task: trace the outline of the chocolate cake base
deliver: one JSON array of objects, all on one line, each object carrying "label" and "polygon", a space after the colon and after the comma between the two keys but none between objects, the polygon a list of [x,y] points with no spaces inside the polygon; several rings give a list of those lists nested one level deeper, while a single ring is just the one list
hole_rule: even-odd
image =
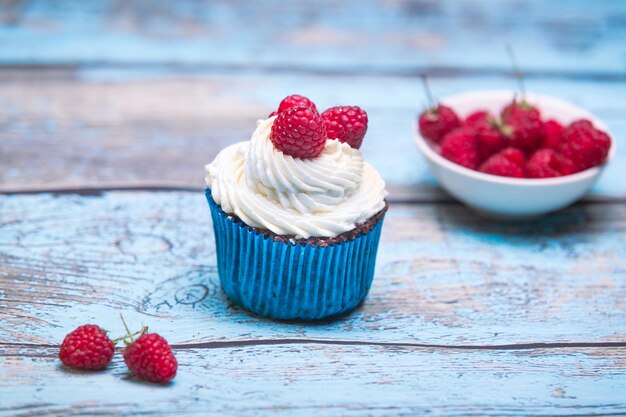
[{"label": "chocolate cake base", "polygon": [[334,237],[319,237],[297,238],[293,235],[279,235],[269,230],[253,227],[246,224],[234,214],[227,214],[227,216],[248,229],[254,231],[278,242],[287,243],[304,246],[307,245],[323,247],[341,243],[352,240],[361,235],[366,234],[371,231],[378,222],[382,219],[388,208],[389,204],[385,200],[385,206],[377,213],[361,224],[357,224],[355,228],[351,230]]}]

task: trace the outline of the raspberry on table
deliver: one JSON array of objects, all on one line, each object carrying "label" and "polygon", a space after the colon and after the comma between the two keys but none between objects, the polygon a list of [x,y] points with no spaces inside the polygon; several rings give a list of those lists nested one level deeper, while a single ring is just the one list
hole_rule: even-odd
[{"label": "raspberry on table", "polygon": [[318,156],[324,149],[326,140],[326,133],[324,121],[317,111],[303,104],[299,104],[288,109],[278,115],[274,121],[271,130],[270,138],[276,148],[288,155],[298,158],[313,158]]},{"label": "raspberry on table", "polygon": [[461,121],[455,112],[449,107],[440,104],[436,107],[428,109],[421,114],[419,118],[419,131],[422,136],[436,143],[441,142],[445,135],[462,125]]},{"label": "raspberry on table", "polygon": [[281,101],[278,108],[277,113],[281,113],[290,108],[299,105],[304,105],[312,109],[317,111],[316,105],[309,99],[303,96],[296,94],[285,97],[282,101]]},{"label": "raspberry on table", "polygon": [[575,173],[600,165],[606,161],[611,144],[611,138],[604,132],[595,128],[591,122],[587,120],[579,120],[574,122],[565,128],[561,136],[561,142],[558,149],[565,159],[571,161],[570,169]]},{"label": "raspberry on table", "polygon": [[358,149],[360,148],[368,127],[368,117],[366,112],[358,106],[338,106],[327,109],[320,115],[324,121],[328,139],[336,139],[342,142],[347,143],[353,148]]},{"label": "raspberry on table", "polygon": [[540,149],[533,153],[526,164],[525,168],[526,174],[528,178],[545,178],[558,177],[562,175],[561,170],[561,163],[559,155],[552,149],[546,149]]},{"label": "raspberry on table", "polygon": [[480,157],[476,135],[474,129],[468,128],[459,128],[447,134],[443,139],[441,143],[441,149],[440,154],[445,158],[453,162],[470,169],[477,169],[480,162]]},{"label": "raspberry on table", "polygon": [[68,334],[63,341],[58,356],[64,365],[72,368],[88,370],[100,370],[106,368],[111,361],[114,353],[114,344],[108,337],[105,331],[98,326],[91,324],[80,326]]},{"label": "raspberry on table", "polygon": [[176,375],[178,364],[169,344],[162,336],[154,333],[146,333],[141,335],[138,339],[127,346],[123,353],[124,360],[129,370],[139,378],[147,381],[159,383],[166,383],[172,380]]}]

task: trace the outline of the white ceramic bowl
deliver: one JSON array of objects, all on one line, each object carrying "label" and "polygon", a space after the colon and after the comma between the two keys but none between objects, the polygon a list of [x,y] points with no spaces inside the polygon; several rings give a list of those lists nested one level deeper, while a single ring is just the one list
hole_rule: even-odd
[{"label": "white ceramic bowl", "polygon": [[[417,124],[413,126],[416,144],[426,159],[432,173],[444,188],[454,197],[480,213],[496,218],[514,220],[538,217],[545,214],[568,206],[586,194],[616,152],[613,136],[604,123],[585,110],[562,100],[549,96],[527,93],[526,100],[540,109],[544,119],[554,119],[566,125],[575,120],[583,118],[591,120],[596,127],[607,132],[612,137],[612,144],[606,163],[602,166],[595,167],[575,174],[561,177],[544,179],[524,179],[495,176],[468,169],[443,158],[438,152],[438,145],[420,136]],[[487,110],[497,115],[503,106],[511,102],[514,93],[510,91],[495,90],[493,91],[474,91],[455,95],[440,99],[441,103],[450,107],[462,118],[477,110]]]}]

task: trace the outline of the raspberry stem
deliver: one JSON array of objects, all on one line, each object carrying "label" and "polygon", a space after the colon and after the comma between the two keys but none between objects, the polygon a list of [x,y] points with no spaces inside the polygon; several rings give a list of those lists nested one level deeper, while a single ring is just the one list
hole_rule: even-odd
[{"label": "raspberry stem", "polygon": [[124,319],[122,314],[120,312],[120,317],[124,327],[127,333],[128,336],[131,333]]},{"label": "raspberry stem", "polygon": [[134,336],[140,335],[138,336],[140,336],[144,334],[148,329],[148,327],[147,326],[143,326],[139,331],[132,333],[131,332],[124,319],[122,314],[120,312],[120,317],[124,327],[127,333],[123,336],[114,340],[113,342],[116,343],[121,340],[124,340],[127,345],[129,345],[127,344],[125,339],[129,338],[132,344],[135,340]]},{"label": "raspberry stem", "polygon": [[506,49],[507,53],[509,56],[512,66],[514,75],[517,80],[519,89],[522,97],[522,102],[525,102],[526,95],[525,86],[524,82],[523,75],[518,64],[514,51],[510,44],[507,44]]},{"label": "raspberry stem", "polygon": [[437,106],[433,95],[430,89],[426,74],[421,74],[420,76],[422,80],[423,85],[427,98],[428,103],[427,101],[428,108],[432,111],[436,111]]},{"label": "raspberry stem", "polygon": [[138,331],[131,334],[129,333],[117,338],[112,340],[114,344],[116,344],[120,341],[130,337],[134,342],[134,336],[140,335],[146,332],[148,328],[149,327],[145,326],[143,328]]}]

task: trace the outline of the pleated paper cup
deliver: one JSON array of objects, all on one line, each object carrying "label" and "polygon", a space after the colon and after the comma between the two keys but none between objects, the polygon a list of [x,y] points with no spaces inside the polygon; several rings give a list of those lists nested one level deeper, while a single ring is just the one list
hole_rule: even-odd
[{"label": "pleated paper cup", "polygon": [[215,235],[219,277],[224,292],[234,302],[245,309],[265,317],[276,319],[296,319],[311,320],[327,318],[350,311],[361,303],[369,291],[374,275],[376,257],[384,216],[375,225],[370,231],[351,240],[324,247],[307,244],[294,244],[277,241],[232,218],[219,207],[212,198],[210,190],[206,189],[205,194],[211,210]]}]

